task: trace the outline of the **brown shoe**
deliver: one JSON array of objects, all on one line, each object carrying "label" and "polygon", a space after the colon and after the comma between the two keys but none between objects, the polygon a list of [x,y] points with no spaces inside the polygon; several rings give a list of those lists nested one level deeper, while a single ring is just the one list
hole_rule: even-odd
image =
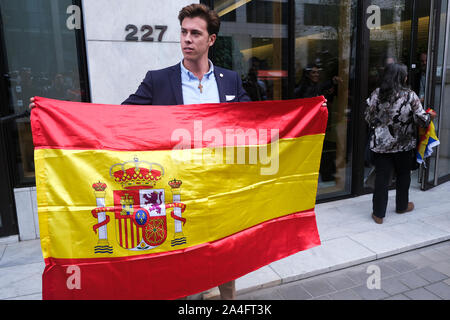
[{"label": "brown shoe", "polygon": [[372,219],[376,222],[374,223],[381,224],[383,223],[383,218],[382,218],[375,216],[372,212]]},{"label": "brown shoe", "polygon": [[408,202],[408,204],[407,209],[403,210],[396,210],[396,213],[401,214],[412,211],[414,208],[414,203],[412,202]]}]

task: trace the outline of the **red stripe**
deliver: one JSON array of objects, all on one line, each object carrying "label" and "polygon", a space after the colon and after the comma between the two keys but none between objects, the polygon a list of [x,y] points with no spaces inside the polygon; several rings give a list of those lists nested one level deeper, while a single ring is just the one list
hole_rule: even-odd
[{"label": "red stripe", "polygon": [[[248,133],[252,130],[261,139],[263,131],[270,136],[270,130],[278,130],[280,139],[298,137],[326,132],[327,108],[321,107],[324,101],[324,97],[290,100],[235,103],[206,104],[175,106],[128,106],[106,105],[62,101],[36,97],[35,102],[37,107],[32,110],[31,121],[35,148],[88,149],[125,150],[171,150],[181,143],[187,148],[204,148],[213,144],[218,147],[227,145],[227,135],[241,130]],[[229,141],[234,145],[254,145],[253,141],[239,142]],[[207,133],[215,135],[219,132],[223,139],[213,139]],[[181,139],[181,131],[190,135]],[[257,143],[259,144],[271,143],[270,139]]]},{"label": "red stripe", "polygon": [[[175,251],[156,254],[147,254],[131,257],[84,259],[63,259],[49,258],[45,259],[46,265],[43,276],[43,299],[174,299],[201,292],[225,282],[233,280],[272,262],[306,249],[320,245],[314,210],[306,211],[271,220],[217,241]],[[81,289],[70,289],[66,286],[77,276],[67,273],[68,267],[76,264],[80,269],[79,277]]]}]

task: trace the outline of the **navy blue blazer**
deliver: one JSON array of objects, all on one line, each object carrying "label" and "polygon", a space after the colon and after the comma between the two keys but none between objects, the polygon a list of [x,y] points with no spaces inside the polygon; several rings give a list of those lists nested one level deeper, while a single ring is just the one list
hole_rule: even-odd
[{"label": "navy blue blazer", "polygon": [[[183,99],[181,81],[181,70],[180,63],[175,65],[161,70],[148,71],[144,79],[135,93],[130,95],[121,105],[183,105]],[[240,102],[251,101],[242,86],[242,82],[239,76],[236,72],[226,69],[214,66],[214,72],[220,98],[220,102]],[[234,95],[234,98],[227,101],[226,96],[230,97]]]}]

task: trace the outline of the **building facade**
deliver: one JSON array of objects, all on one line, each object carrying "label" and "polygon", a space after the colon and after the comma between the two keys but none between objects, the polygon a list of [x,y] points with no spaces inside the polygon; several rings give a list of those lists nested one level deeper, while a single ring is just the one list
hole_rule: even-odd
[{"label": "building facade", "polygon": [[[329,117],[319,174],[318,201],[331,201],[339,198],[356,196],[372,191],[363,184],[370,169],[364,162],[367,139],[367,126],[363,119],[366,99],[376,87],[384,65],[389,61],[397,61],[408,65],[410,86],[424,99],[424,105],[433,107],[439,113],[435,123],[441,143],[425,167],[417,171],[418,178],[424,191],[450,179],[450,106],[444,102],[450,95],[450,64],[448,44],[450,19],[448,0],[201,0],[217,11],[221,19],[221,30],[210,56],[215,65],[235,70],[240,74],[244,87],[253,100],[274,100],[300,98],[319,94],[327,97]],[[39,238],[34,171],[33,146],[29,117],[26,113],[30,96],[41,96],[65,100],[112,104],[119,104],[135,91],[148,70],[162,68],[178,63],[182,58],[179,41],[180,29],[177,17],[180,9],[194,1],[178,0],[18,0],[14,1],[0,0],[0,65],[2,77],[0,85],[0,237],[19,235],[20,240]]]}]

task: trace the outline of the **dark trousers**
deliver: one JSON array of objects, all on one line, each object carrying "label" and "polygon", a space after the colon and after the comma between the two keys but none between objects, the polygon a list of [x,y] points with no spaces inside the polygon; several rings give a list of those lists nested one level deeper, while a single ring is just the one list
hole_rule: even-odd
[{"label": "dark trousers", "polygon": [[380,218],[384,218],[385,216],[388,200],[388,190],[390,183],[392,169],[394,170],[396,181],[396,210],[406,210],[408,205],[409,197],[409,190],[411,179],[411,151],[405,151],[407,152],[387,153],[374,153],[375,177],[375,184],[373,196],[373,214]]}]

